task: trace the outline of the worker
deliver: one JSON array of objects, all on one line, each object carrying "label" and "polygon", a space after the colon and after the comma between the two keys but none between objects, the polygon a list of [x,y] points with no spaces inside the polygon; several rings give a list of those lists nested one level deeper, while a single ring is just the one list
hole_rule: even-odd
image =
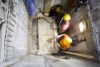
[{"label": "worker", "polygon": [[71,17],[70,14],[65,14],[61,19],[59,23],[59,27],[58,25],[59,29],[59,33],[61,34],[65,32],[69,27],[70,25],[70,21]]},{"label": "worker", "polygon": [[72,44],[72,39],[67,35],[65,34],[61,34],[63,35],[58,35],[56,38],[56,39],[59,44],[60,49],[65,50],[69,49],[70,47],[71,42]]},{"label": "worker", "polygon": [[49,16],[55,16],[55,17],[59,15],[59,14],[63,12],[63,7],[60,5],[55,5],[53,6],[52,6],[49,12]]},{"label": "worker", "polygon": [[63,16],[64,14],[64,10],[62,6],[60,5],[55,5],[53,6],[52,6],[49,12],[49,17],[54,17],[56,21],[57,26],[58,28],[59,22]]}]

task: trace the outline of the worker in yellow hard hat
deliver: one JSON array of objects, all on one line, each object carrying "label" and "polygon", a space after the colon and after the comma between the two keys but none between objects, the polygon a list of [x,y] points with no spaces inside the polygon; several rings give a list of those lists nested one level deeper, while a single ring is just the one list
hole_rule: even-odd
[{"label": "worker in yellow hard hat", "polygon": [[55,5],[53,6],[52,6],[49,12],[49,16],[55,16],[55,18],[58,14],[62,13],[63,9],[64,8],[60,5]]},{"label": "worker in yellow hard hat", "polygon": [[66,50],[70,48],[70,44],[72,43],[72,39],[67,35],[65,34],[61,34],[63,35],[58,35],[57,38],[57,42],[59,43],[59,47],[63,50]]},{"label": "worker in yellow hard hat", "polygon": [[62,34],[63,33],[69,28],[70,24],[71,17],[70,14],[66,14],[68,13],[64,14],[64,15],[61,19],[59,23],[59,33]]}]

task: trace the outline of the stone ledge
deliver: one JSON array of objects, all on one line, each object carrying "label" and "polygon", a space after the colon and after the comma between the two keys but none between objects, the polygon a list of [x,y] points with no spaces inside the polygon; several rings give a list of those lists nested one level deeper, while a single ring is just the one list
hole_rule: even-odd
[{"label": "stone ledge", "polygon": [[66,53],[66,54],[75,56],[87,59],[94,59],[94,56],[82,54],[73,52],[61,51],[62,53]]}]

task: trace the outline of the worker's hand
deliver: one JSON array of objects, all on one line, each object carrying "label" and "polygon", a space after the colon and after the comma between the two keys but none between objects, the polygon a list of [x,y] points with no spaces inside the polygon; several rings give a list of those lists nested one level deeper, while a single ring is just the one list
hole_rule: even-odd
[{"label": "worker's hand", "polygon": [[40,12],[38,12],[36,17],[39,18],[41,18],[45,16]]}]

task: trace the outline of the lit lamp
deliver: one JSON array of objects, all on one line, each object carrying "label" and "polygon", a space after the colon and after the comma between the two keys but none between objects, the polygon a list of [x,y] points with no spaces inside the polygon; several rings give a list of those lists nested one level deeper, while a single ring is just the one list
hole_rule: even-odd
[{"label": "lit lamp", "polygon": [[80,32],[83,32],[85,27],[83,23],[84,22],[80,22],[79,26]]}]

